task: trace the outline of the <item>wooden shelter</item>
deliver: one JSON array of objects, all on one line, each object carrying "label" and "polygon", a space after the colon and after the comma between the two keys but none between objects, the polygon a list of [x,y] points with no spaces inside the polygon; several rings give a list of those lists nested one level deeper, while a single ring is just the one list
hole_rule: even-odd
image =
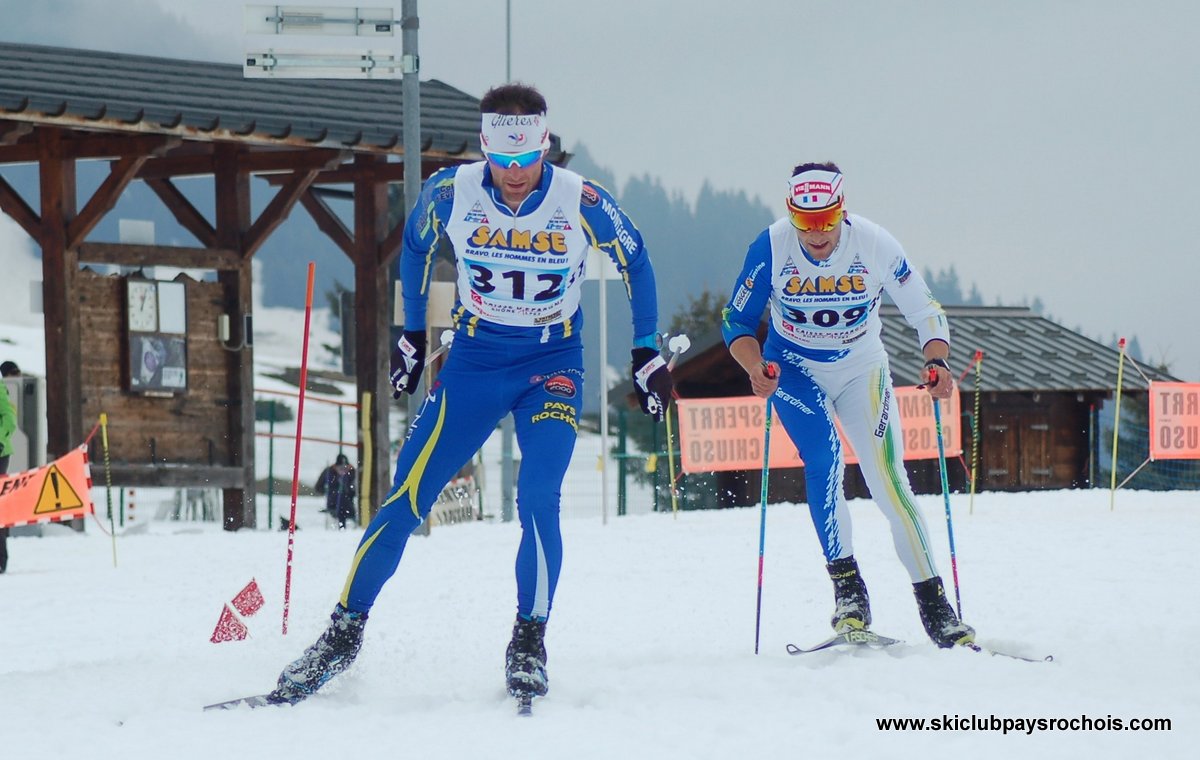
[{"label": "wooden shelter", "polygon": [[[1092,487],[1099,445],[1098,410],[1116,389],[1119,352],[1020,307],[946,307],[952,333],[951,363],[957,374],[969,366],[976,351],[983,351],[979,402],[978,490],[1025,490]],[[692,351],[682,357],[673,374],[681,398],[700,398],[750,395],[750,383],[725,346],[718,329],[694,341]],[[915,333],[895,306],[881,306],[882,334],[895,384],[910,385],[918,383],[923,362]],[[951,490],[967,490],[976,402],[976,377],[973,367],[960,380],[964,460],[947,462]],[[753,504],[760,498],[761,482],[758,472],[717,474],[722,505]],[[773,471],[769,484],[772,501],[806,501],[802,469]],[[940,473],[937,460],[908,461],[907,468],[916,493],[941,493]],[[847,466],[845,488],[849,498],[870,496],[857,465]],[[1147,393],[1150,385],[1138,372],[1124,372],[1123,394]],[[637,405],[629,383],[612,390],[610,399]],[[1177,381],[1166,374],[1143,367],[1150,380]],[[765,339],[767,322],[760,324],[759,339]]]},{"label": "wooden shelter", "polygon": [[[82,442],[101,412],[108,413],[113,483],[130,485],[223,488],[225,528],[255,527],[253,347],[249,331],[252,301],[251,260],[259,248],[299,203],[355,265],[355,369],[360,402],[359,428],[370,443],[359,459],[375,463],[361,492],[379,497],[390,487],[388,349],[390,267],[400,247],[404,216],[389,208],[388,185],[404,181],[403,140],[401,81],[244,79],[241,66],[27,45],[0,43],[0,165],[36,164],[40,197],[27,200],[0,174],[0,207],[42,248],[49,454],[56,457]],[[216,271],[216,282],[183,281],[185,385],[133,387],[142,333],[137,333],[128,279],[97,275],[85,264],[159,265]],[[443,166],[479,160],[477,100],[439,81],[421,82],[421,154],[425,176]],[[198,243],[192,247],[96,243],[88,236],[133,181],[144,181]],[[89,197],[80,197],[75,170],[84,161],[108,161],[109,175]],[[176,183],[190,177],[211,178],[212,219]],[[323,200],[321,188],[337,188],[353,200],[353,223],[345,224]],[[259,215],[251,214],[251,178],[262,178],[279,190]],[[233,327],[228,346],[216,338],[219,315],[227,315]],[[554,136],[550,160],[563,160],[560,141]],[[307,260],[298,250],[297,267]]]}]

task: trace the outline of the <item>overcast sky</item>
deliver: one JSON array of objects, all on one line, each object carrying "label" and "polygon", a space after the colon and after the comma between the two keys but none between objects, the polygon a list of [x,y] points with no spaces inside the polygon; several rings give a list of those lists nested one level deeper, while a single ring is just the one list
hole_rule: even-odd
[{"label": "overcast sky", "polygon": [[[705,180],[720,188],[744,190],[777,208],[791,167],[804,160],[835,160],[845,172],[849,207],[892,230],[917,266],[927,271],[955,265],[964,281],[977,283],[987,303],[1041,299],[1055,320],[1094,336],[1136,335],[1149,359],[1167,361],[1178,376],[1200,382],[1200,340],[1196,310],[1200,257],[1192,223],[1198,203],[1200,99],[1200,4],[1186,0],[1088,0],[770,1],[512,0],[512,77],[535,84],[548,96],[550,124],[570,149],[581,143],[621,181],[646,172],[691,199]],[[241,0],[0,0],[0,39],[238,62],[244,45]],[[420,3],[422,78],[436,78],[476,96],[505,79],[505,0],[426,0]],[[735,277],[745,250],[741,248],[720,263]]]}]

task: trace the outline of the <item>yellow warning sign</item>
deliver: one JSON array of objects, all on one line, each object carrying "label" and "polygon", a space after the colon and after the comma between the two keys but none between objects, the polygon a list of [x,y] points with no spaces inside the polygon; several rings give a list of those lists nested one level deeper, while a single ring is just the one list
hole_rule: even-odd
[{"label": "yellow warning sign", "polygon": [[34,513],[39,515],[73,509],[77,509],[83,506],[82,501],[66,477],[62,475],[57,466],[52,464],[48,467],[41,491]]}]

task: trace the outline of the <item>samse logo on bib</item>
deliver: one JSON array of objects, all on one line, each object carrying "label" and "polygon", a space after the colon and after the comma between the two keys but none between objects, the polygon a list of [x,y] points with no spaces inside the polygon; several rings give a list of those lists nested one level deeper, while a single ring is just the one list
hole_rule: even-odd
[{"label": "samse logo on bib", "polygon": [[541,231],[534,233],[528,230],[514,230],[493,229],[486,225],[481,225],[474,230],[468,242],[474,246],[512,251],[546,253],[564,255],[568,253],[565,235],[559,231]]}]

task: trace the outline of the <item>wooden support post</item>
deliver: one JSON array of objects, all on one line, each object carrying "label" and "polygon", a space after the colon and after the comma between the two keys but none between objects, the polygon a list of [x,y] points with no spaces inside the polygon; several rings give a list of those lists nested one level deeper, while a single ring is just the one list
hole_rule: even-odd
[{"label": "wooden support post", "polygon": [[79,303],[77,295],[78,259],[75,250],[67,248],[67,231],[76,214],[76,177],[74,161],[65,158],[61,131],[54,129],[38,130],[39,152],[41,227],[39,241],[42,251],[46,357],[47,393],[48,453],[51,458],[60,457],[83,441],[79,329]]},{"label": "wooden support post", "polygon": [[388,381],[390,348],[388,342],[390,323],[388,261],[380,256],[379,246],[388,234],[388,211],[387,184],[364,169],[384,163],[379,156],[356,156],[355,169],[362,169],[354,185],[355,203],[354,261],[355,265],[355,355],[359,398],[367,391],[378,401],[371,406],[369,419],[359,418],[359,426],[370,426],[373,463],[370,488],[374,503],[362,505],[364,522],[373,518],[378,504],[390,490],[392,463],[388,422],[391,392]]},{"label": "wooden support post", "polygon": [[[230,314],[235,342],[246,343],[244,332],[244,316],[252,312],[252,258],[244,251],[244,237],[250,226],[250,194],[249,175],[238,170],[238,148],[234,145],[218,145],[215,150],[216,236],[220,247],[238,251],[242,261],[236,269],[219,271],[218,278],[224,288],[226,313]],[[226,530],[256,527],[255,495],[256,491],[254,434],[255,416],[254,405],[253,348],[246,345],[242,350],[229,353],[230,368],[228,373],[229,431],[232,460],[229,465],[242,467],[244,474],[244,489],[224,489],[223,525]]]}]

